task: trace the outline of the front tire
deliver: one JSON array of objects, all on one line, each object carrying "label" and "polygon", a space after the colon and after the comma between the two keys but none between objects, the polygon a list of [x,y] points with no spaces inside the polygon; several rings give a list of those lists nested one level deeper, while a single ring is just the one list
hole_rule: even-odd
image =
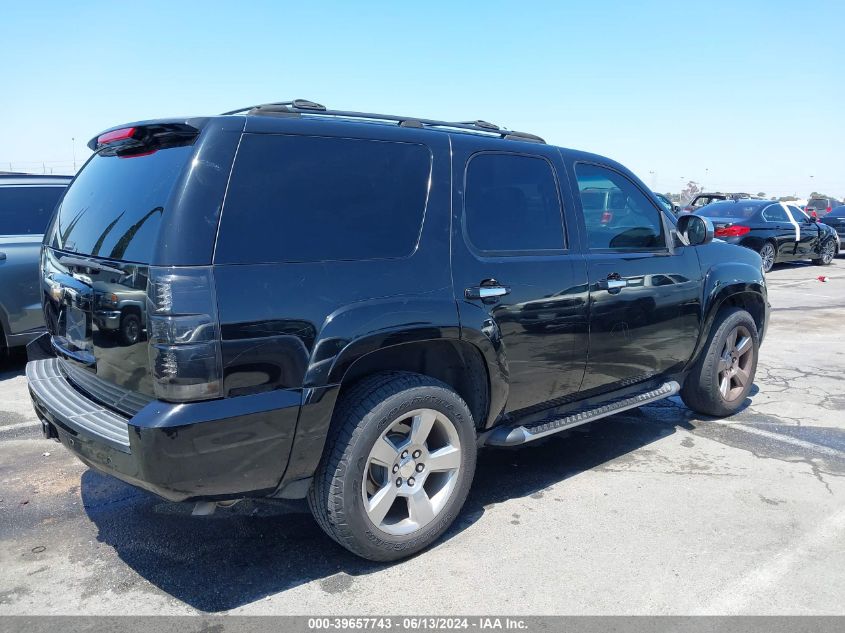
[{"label": "front tire", "polygon": [[748,312],[739,308],[731,308],[719,314],[712,328],[705,347],[686,379],[681,392],[682,399],[689,408],[701,414],[716,417],[730,416],[742,406],[753,384],[758,360],[759,340],[756,324]]},{"label": "front tire", "polygon": [[765,242],[759,251],[762,261],[763,272],[769,273],[775,262],[776,254],[774,245],[770,242]]},{"label": "front tire", "polygon": [[453,522],[464,503],[474,474],[476,459],[476,435],[472,417],[465,402],[445,384],[427,376],[398,372],[372,376],[359,383],[343,396],[337,407],[323,457],[315,475],[308,499],[312,513],[322,529],[338,543],[358,556],[375,561],[392,561],[413,555],[433,543]]},{"label": "front tire", "polygon": [[818,265],[829,265],[833,260],[836,255],[837,250],[837,246],[834,240],[830,238],[821,245],[820,257],[812,260],[813,264]]},{"label": "front tire", "polygon": [[140,317],[132,312],[123,315],[120,322],[119,331],[120,341],[127,346],[134,345],[140,340],[142,328]]}]

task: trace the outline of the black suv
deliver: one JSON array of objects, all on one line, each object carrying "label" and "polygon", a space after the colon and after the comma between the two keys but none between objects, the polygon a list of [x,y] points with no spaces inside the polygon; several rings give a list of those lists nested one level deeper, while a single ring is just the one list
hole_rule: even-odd
[{"label": "black suv", "polygon": [[[501,129],[487,122],[460,123],[329,110],[306,100],[259,106],[211,117],[146,121],[107,130],[89,143],[95,153],[70,186],[46,237],[42,257],[43,304],[50,333],[30,345],[29,388],[46,436],[56,438],[88,465],[171,500],[196,502],[198,511],[246,497],[305,498],[323,530],[348,550],[377,561],[409,556],[437,539],[457,516],[471,484],[479,445],[514,446],[679,393],[690,408],[707,415],[728,416],[742,405],[752,385],[769,308],[759,254],[714,239],[709,220],[691,215],[676,220],[629,170],[604,157],[547,145],[538,136]],[[142,328],[133,341],[103,328],[99,316],[142,287],[147,290]],[[614,201],[607,213],[586,213],[580,191]]]}]

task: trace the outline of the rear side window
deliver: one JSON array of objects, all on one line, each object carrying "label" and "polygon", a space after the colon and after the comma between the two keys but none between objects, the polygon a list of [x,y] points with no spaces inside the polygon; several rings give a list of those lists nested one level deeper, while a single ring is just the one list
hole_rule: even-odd
[{"label": "rear side window", "polygon": [[426,147],[416,144],[358,139],[260,134],[244,134],[239,148],[222,216],[215,259],[216,263],[258,263],[399,258],[409,256],[416,248],[424,216],[431,170],[431,153]]},{"label": "rear side window", "polygon": [[465,191],[465,233],[470,243],[479,251],[497,253],[561,250],[565,247],[560,200],[552,167],[544,158],[502,153],[481,153],[472,157],[467,167]]},{"label": "rear side window", "polygon": [[38,235],[43,234],[59,199],[66,188],[59,186],[12,186],[8,187],[0,187],[0,235]]},{"label": "rear side window", "polygon": [[195,147],[188,145],[157,150],[147,154],[123,157],[95,155],[81,171],[63,199],[57,217],[50,243],[55,248],[82,254],[149,264],[156,245],[161,217],[168,212],[167,203],[174,186],[184,168],[190,161]]},{"label": "rear side window", "polygon": [[578,162],[575,169],[586,227],[589,249],[635,250],[653,250],[666,248],[661,212],[650,199],[630,180],[620,173],[602,166]]},{"label": "rear side window", "polygon": [[790,220],[782,206],[778,205],[773,205],[766,208],[763,212],[763,216],[766,221],[773,222],[789,222]]}]

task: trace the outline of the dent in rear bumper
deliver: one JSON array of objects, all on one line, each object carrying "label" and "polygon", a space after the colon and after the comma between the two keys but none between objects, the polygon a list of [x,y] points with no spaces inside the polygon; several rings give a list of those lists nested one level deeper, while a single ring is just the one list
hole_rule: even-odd
[{"label": "dent in rear bumper", "polygon": [[128,451],[110,445],[88,429],[75,424],[73,419],[55,410],[35,390],[29,388],[35,408],[41,419],[53,426],[60,442],[89,466],[173,501],[269,495],[277,488],[288,461],[301,402],[301,390],[278,390],[265,393],[191,404],[175,404],[158,401],[152,402],[131,419],[126,419],[129,441]]}]

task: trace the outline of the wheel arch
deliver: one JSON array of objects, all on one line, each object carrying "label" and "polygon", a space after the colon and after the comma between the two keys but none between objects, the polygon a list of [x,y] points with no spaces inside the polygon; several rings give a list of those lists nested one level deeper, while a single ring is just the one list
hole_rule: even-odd
[{"label": "wheel arch", "polygon": [[121,318],[132,313],[140,318],[143,316],[140,306],[132,304],[122,307],[121,310]]},{"label": "wheel arch", "polygon": [[361,356],[349,365],[340,381],[339,398],[360,380],[373,374],[394,371],[416,373],[434,378],[448,385],[467,403],[477,428],[482,428],[488,418],[490,385],[489,373],[481,351],[471,343],[458,339],[433,339],[408,342],[378,349]]},{"label": "wheel arch", "polygon": [[702,323],[702,327],[693,355],[688,364],[688,368],[694,364],[702,352],[718,315],[723,309],[731,307],[739,307],[748,312],[754,320],[761,342],[768,326],[769,308],[765,277],[762,271],[750,264],[735,262],[729,262],[711,268],[705,276]]}]

